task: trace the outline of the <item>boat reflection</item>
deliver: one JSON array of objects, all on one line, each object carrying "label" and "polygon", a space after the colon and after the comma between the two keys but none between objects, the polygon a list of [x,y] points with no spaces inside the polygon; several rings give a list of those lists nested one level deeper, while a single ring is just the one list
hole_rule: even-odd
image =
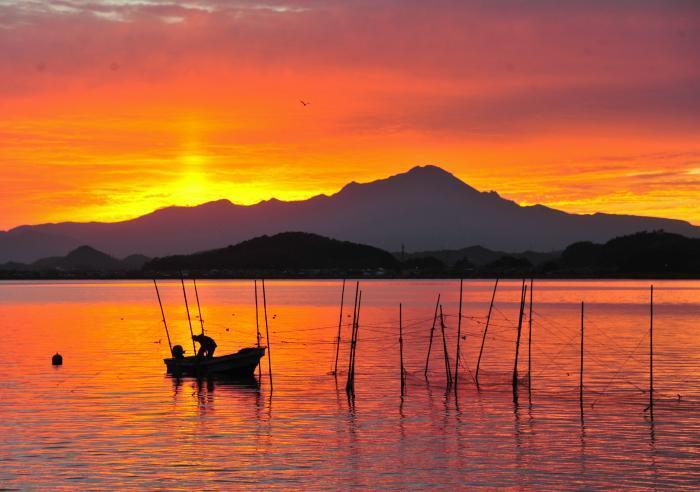
[{"label": "boat reflection", "polygon": [[179,376],[169,375],[165,376],[172,381],[175,395],[177,394],[184,383],[189,382],[195,383],[198,393],[203,391],[212,392],[217,388],[221,389],[238,390],[244,390],[249,393],[251,389],[259,393],[261,387],[258,378],[255,376],[239,377],[211,376],[200,378]]},{"label": "boat reflection", "polygon": [[176,402],[180,399],[181,394],[187,395],[188,393],[197,400],[197,406],[201,414],[213,408],[216,403],[216,399],[226,401],[233,407],[237,406],[239,403],[259,405],[261,397],[259,380],[254,376],[239,378],[216,376],[211,376],[203,378],[166,376],[171,380],[173,389],[173,397]]}]

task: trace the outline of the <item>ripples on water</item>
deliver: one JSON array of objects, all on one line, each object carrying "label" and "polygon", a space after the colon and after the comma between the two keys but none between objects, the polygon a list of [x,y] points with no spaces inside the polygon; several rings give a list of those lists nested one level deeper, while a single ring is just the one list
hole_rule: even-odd
[{"label": "ripples on water", "polygon": [[[357,355],[356,397],[349,401],[344,392],[352,295],[347,285],[339,380],[328,374],[334,360],[340,281],[271,281],[267,283],[274,389],[271,396],[265,369],[260,384],[242,385],[224,381],[175,380],[163,374],[167,345],[152,284],[145,282],[0,283],[0,334],[4,350],[0,363],[0,484],[7,488],[276,488],[447,488],[471,486],[552,488],[697,487],[700,483],[700,281],[655,281],[655,403],[653,421],[648,413],[648,281],[535,281],[531,393],[524,384],[515,405],[511,385],[520,283],[506,280],[499,287],[477,389],[472,378],[492,287],[489,281],[465,281],[462,359],[458,392],[446,392],[441,337],[434,343],[428,382],[422,377],[436,295],[442,292],[452,368],[456,341],[458,281],[362,281],[363,303]],[[206,328],[224,353],[255,343],[254,297],[251,281],[202,281],[198,284]],[[179,283],[161,282],[161,290],[174,342],[188,347],[189,332]],[[580,301],[586,301],[585,395],[582,416],[578,396]],[[404,305],[405,358],[408,374],[405,398],[400,397],[398,334],[398,302]],[[527,318],[523,332],[520,376],[527,374]],[[55,350],[64,354],[64,367],[53,368],[49,361]]]}]

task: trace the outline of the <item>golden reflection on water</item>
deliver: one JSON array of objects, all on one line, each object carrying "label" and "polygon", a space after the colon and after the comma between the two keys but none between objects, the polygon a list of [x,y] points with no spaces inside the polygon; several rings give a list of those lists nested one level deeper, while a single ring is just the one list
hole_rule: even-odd
[{"label": "golden reflection on water", "polygon": [[[267,285],[274,392],[270,394],[265,361],[260,383],[244,384],[219,380],[174,379],[165,375],[162,360],[169,353],[152,282],[0,282],[0,333],[4,349],[0,364],[0,484],[10,488],[50,488],[155,487],[173,489],[214,488],[407,488],[487,485],[494,487],[698,487],[700,476],[700,281],[655,281],[655,402],[653,420],[648,409],[648,281],[535,281],[532,347],[532,389],[521,384],[515,404],[510,384],[514,353],[520,282],[501,280],[482,362],[479,388],[472,381],[493,282],[465,281],[459,391],[446,391],[442,342],[433,344],[428,381],[422,376],[437,293],[442,293],[451,366],[454,371],[458,281],[362,281],[363,305],[357,352],[356,396],[350,400],[344,392],[352,305],[352,288],[346,289],[338,379],[330,375],[335,354],[340,281],[268,281]],[[217,341],[221,354],[255,344],[256,336],[252,281],[200,281],[198,285],[205,328]],[[173,342],[191,350],[187,320],[179,282],[159,283]],[[405,398],[399,396],[398,302],[404,303],[404,357],[408,373]],[[578,399],[580,301],[586,301],[584,405]],[[49,358],[57,350],[64,355],[64,366],[52,368]],[[522,347],[520,375],[526,377],[527,349]],[[192,307],[193,327],[199,331],[196,307]]]}]

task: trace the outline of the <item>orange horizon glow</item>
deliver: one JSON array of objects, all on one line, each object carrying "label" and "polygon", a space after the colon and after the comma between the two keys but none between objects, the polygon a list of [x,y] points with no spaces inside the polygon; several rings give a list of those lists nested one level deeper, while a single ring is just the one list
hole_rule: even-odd
[{"label": "orange horizon glow", "polygon": [[376,3],[251,1],[194,0],[185,6],[169,1],[70,0],[57,6],[11,0],[0,5],[0,53],[11,54],[0,58],[0,159],[4,185],[0,190],[0,231],[24,224],[63,221],[115,221],[133,218],[162,207],[228,199],[237,204],[252,204],[267,199],[295,200],[336,192],[347,182],[380,179],[426,163],[441,166],[480,191],[492,190],[523,205],[541,204],[573,213],[607,212],[676,218],[700,225],[700,54],[700,10],[691,3],[675,2],[592,7],[584,1],[559,4],[506,2],[499,8],[477,3],[445,1],[431,7],[385,0]]}]

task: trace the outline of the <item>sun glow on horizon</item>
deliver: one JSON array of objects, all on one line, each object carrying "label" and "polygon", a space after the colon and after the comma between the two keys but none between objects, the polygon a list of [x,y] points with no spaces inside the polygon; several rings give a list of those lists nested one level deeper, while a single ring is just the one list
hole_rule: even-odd
[{"label": "sun glow on horizon", "polygon": [[0,189],[0,230],[45,221],[115,221],[133,218],[170,205],[190,206],[221,199],[248,206],[271,198],[287,201],[334,193],[351,181],[368,182],[432,162],[481,191],[492,190],[521,204],[541,204],[575,213],[609,212],[676,218],[700,224],[699,51],[700,9],[685,3],[616,4],[597,9],[582,1],[547,4],[547,10],[506,1],[500,9],[481,2],[433,5],[384,0],[351,6],[335,0],[293,8],[282,0],[264,8],[257,3],[201,1],[184,4],[99,0],[56,6],[49,3],[8,0],[0,4],[0,52],[10,54],[0,58],[0,158],[4,186]]}]

